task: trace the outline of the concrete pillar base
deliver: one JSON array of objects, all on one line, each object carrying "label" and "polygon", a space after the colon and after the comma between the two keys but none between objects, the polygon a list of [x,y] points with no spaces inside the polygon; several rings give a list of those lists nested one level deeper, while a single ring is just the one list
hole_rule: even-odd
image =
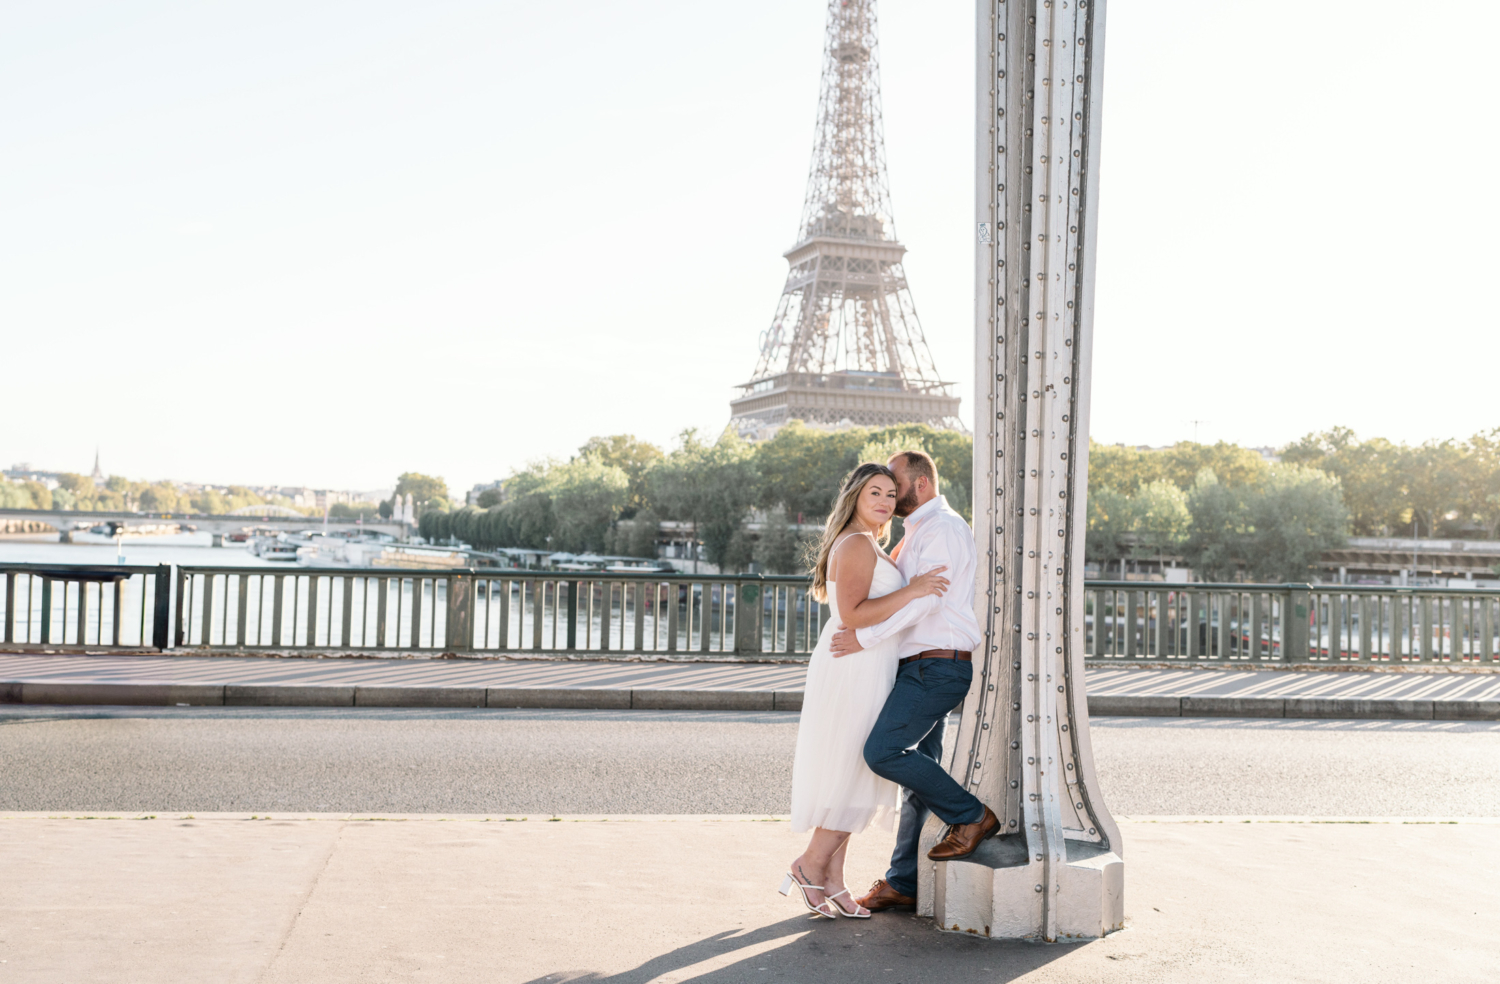
[{"label": "concrete pillar base", "polygon": [[928,865],[931,873],[930,913],[941,930],[1000,939],[1019,939],[1047,941],[1096,939],[1123,928],[1123,860],[1117,855],[1089,842],[1067,840],[1067,863],[1062,867],[1051,936],[1044,911],[1043,864],[1029,861],[1023,837],[1011,836],[990,839],[969,860]]}]

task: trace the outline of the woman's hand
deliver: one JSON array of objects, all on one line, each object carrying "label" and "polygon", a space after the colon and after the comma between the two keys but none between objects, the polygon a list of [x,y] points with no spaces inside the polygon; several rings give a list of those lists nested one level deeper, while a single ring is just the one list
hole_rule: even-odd
[{"label": "woman's hand", "polygon": [[908,585],[914,599],[930,595],[940,596],[945,593],[949,586],[949,581],[940,574],[946,570],[946,566],[938,566],[929,571],[919,574],[912,578]]}]

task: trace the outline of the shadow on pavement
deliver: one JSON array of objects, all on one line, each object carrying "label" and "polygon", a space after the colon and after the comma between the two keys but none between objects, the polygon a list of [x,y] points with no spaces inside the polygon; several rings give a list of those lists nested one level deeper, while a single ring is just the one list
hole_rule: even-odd
[{"label": "shadow on pavement", "polygon": [[[987,984],[1015,980],[1089,944],[1053,945],[995,941],[938,932],[931,920],[907,914],[885,913],[867,920],[830,922],[803,915],[744,933],[728,929],[658,956],[617,974],[565,969],[531,979],[524,984],[643,984],[668,974],[675,981],[708,984],[737,984],[778,980],[813,981],[823,984],[926,984],[937,979],[947,984]],[[694,971],[695,965],[706,962],[721,964],[726,957],[735,962]]]}]

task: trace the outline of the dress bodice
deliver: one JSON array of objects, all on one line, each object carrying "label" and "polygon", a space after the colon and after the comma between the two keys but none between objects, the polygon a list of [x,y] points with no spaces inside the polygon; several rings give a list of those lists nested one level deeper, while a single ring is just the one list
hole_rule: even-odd
[{"label": "dress bodice", "polygon": [[[905,586],[907,582],[893,563],[881,551],[878,557],[869,592],[867,597],[876,598],[893,592]],[[836,582],[829,580],[827,595],[832,618],[836,622],[841,619],[837,602]],[[842,542],[839,547],[844,547]]]}]

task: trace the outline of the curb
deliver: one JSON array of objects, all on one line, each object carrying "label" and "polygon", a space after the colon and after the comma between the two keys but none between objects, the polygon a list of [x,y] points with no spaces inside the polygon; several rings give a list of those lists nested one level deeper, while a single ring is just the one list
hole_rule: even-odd
[{"label": "curb", "polygon": [[[157,684],[0,681],[0,704],[49,705],[304,707],[457,708],[738,711],[800,711],[802,691],[631,689],[589,688],[521,688],[203,684]],[[1088,708],[1091,716],[1276,718],[1301,719],[1500,721],[1500,700],[1390,700],[1347,698],[1285,698],[1147,695],[1089,695]]]},{"label": "curb", "polygon": [[1088,699],[1089,714],[1093,716],[1233,717],[1244,718],[1500,721],[1500,700],[1391,700],[1348,698],[1274,698],[1214,696],[1090,695]]}]

